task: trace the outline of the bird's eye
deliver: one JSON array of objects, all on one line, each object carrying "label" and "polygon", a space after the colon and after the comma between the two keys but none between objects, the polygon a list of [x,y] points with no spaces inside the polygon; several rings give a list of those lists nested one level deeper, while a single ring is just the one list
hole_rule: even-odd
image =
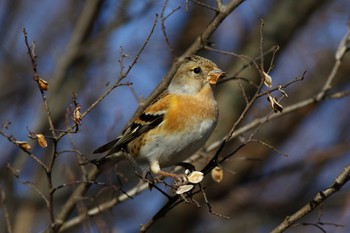
[{"label": "bird's eye", "polygon": [[193,72],[197,74],[199,74],[201,72],[201,68],[199,67],[197,67],[193,69]]}]

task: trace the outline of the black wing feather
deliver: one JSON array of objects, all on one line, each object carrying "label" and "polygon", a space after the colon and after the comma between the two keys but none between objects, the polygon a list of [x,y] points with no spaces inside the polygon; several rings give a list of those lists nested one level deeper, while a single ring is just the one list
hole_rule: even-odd
[{"label": "black wing feather", "polygon": [[[140,136],[144,133],[154,128],[160,124],[163,120],[164,116],[163,114],[159,114],[161,115],[152,116],[152,120],[150,123],[142,125],[135,123],[133,123],[130,127],[130,133],[127,134],[121,137],[116,143],[110,150],[107,155],[110,155],[117,152],[131,141]],[[140,119],[142,115],[145,115],[143,113],[140,117]]]},{"label": "black wing feather", "polygon": [[142,114],[140,117],[141,120],[150,122],[150,123],[142,125],[137,123],[132,123],[129,128],[125,131],[129,131],[128,132],[124,134],[124,135],[105,144],[93,151],[94,154],[99,153],[103,153],[108,151],[108,154],[106,156],[117,152],[122,148],[124,147],[130,142],[144,133],[154,128],[159,125],[162,121],[164,117],[164,115],[163,114],[155,115],[149,116],[151,115]]},{"label": "black wing feather", "polygon": [[111,141],[99,147],[93,151],[94,154],[101,153],[103,153],[111,149],[120,139],[120,137],[118,137],[118,138]]}]

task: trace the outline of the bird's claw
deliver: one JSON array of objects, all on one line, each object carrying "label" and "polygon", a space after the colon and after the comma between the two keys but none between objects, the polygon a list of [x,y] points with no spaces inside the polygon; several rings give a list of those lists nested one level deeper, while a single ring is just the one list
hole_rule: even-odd
[{"label": "bird's claw", "polygon": [[177,174],[174,178],[174,184],[176,187],[180,187],[180,186],[188,184],[189,182],[186,174]]}]

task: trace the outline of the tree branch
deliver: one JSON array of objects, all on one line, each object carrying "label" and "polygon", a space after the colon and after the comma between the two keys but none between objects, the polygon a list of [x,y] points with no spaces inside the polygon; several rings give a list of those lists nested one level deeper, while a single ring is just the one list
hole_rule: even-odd
[{"label": "tree branch", "polygon": [[307,204],[290,216],[286,217],[284,221],[270,232],[271,233],[280,233],[291,227],[295,223],[302,218],[311,212],[324,201],[337,192],[349,181],[350,177],[350,165],[349,165],[344,168],[344,169],[336,178],[331,186],[321,191]]}]

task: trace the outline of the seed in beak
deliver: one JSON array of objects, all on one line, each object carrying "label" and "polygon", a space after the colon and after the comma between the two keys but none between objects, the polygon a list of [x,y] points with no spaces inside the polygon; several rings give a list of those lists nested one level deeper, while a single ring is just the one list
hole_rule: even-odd
[{"label": "seed in beak", "polygon": [[219,78],[227,76],[226,75],[226,73],[219,69],[215,69],[211,71],[210,71],[207,77],[207,81],[211,84],[216,84]]}]

